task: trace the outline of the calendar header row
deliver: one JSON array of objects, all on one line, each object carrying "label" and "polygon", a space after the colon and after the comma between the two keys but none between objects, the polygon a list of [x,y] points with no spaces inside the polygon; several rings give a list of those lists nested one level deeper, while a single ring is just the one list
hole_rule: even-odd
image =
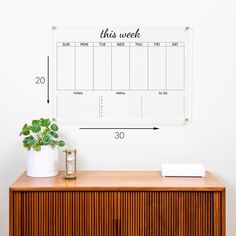
[{"label": "calendar header row", "polygon": [[148,47],[184,47],[184,42],[57,42],[57,47],[112,47]]}]

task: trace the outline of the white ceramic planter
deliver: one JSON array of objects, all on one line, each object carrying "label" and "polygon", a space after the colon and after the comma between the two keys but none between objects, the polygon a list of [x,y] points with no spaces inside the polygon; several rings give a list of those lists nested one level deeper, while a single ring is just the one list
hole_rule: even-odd
[{"label": "white ceramic planter", "polygon": [[58,151],[57,147],[54,147],[50,145],[46,146],[41,146],[41,150],[40,151],[36,151],[31,148],[28,153],[27,160],[27,175],[31,177],[47,177],[56,176],[58,173]]}]

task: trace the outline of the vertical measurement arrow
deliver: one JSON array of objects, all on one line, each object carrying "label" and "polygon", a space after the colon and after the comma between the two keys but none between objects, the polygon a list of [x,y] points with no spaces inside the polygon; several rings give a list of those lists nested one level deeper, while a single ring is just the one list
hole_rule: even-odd
[{"label": "vertical measurement arrow", "polygon": [[49,98],[49,56],[47,56],[47,101],[48,105],[50,101]]}]

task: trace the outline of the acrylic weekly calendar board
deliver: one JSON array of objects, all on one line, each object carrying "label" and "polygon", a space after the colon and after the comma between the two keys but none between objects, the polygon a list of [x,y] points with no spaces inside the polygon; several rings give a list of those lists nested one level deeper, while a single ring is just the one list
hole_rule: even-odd
[{"label": "acrylic weekly calendar board", "polygon": [[191,57],[191,31],[188,27],[170,28],[110,27],[80,27],[76,28],[52,28],[52,50],[53,78],[52,82],[53,102],[53,116],[59,121],[73,123],[138,123],[142,124],[181,123],[190,119]]}]

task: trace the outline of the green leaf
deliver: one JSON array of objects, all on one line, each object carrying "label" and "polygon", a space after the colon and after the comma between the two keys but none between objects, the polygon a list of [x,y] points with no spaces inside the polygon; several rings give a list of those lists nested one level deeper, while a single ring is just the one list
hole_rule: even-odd
[{"label": "green leaf", "polygon": [[42,118],[39,119],[39,120],[41,127],[43,124],[44,119]]},{"label": "green leaf", "polygon": [[42,139],[43,143],[43,145],[49,145],[52,139],[50,135],[48,134],[44,135],[43,135]]},{"label": "green leaf", "polygon": [[23,128],[22,126],[22,131],[27,131],[29,129],[27,124],[24,124]]},{"label": "green leaf", "polygon": [[31,131],[35,133],[39,133],[41,131],[41,127],[37,125],[33,125],[35,126],[30,126]]},{"label": "green leaf", "polygon": [[47,134],[42,137],[44,141],[50,141],[51,140],[51,136],[48,134]]},{"label": "green leaf", "polygon": [[58,143],[59,146],[61,147],[65,146],[65,142],[62,140],[61,139]]},{"label": "green leaf", "polygon": [[53,124],[50,126],[53,131],[58,131],[58,126],[55,124]]},{"label": "green leaf", "polygon": [[23,141],[23,144],[26,144],[30,146],[34,145],[36,142],[35,138],[32,136],[27,136],[29,137],[25,137]]},{"label": "green leaf", "polygon": [[50,119],[45,119],[41,118],[40,121],[41,121],[41,125],[45,127],[50,126],[51,122]]},{"label": "green leaf", "polygon": [[40,126],[40,121],[38,120],[33,120],[32,122],[32,126]]},{"label": "green leaf", "polygon": [[26,124],[24,124],[23,128],[22,126],[22,130],[20,134],[21,136],[22,134],[26,136],[27,135],[31,132],[28,131],[30,131],[29,126]]},{"label": "green leaf", "polygon": [[29,150],[31,146],[29,144],[25,143],[23,143],[23,147]]},{"label": "green leaf", "polygon": [[26,136],[30,134],[30,131],[25,131],[21,132],[24,136]]},{"label": "green leaf", "polygon": [[35,151],[40,151],[41,147],[40,145],[36,143],[37,144],[35,144],[32,146]]},{"label": "green leaf", "polygon": [[59,142],[56,140],[51,140],[50,144],[53,145],[58,145]]},{"label": "green leaf", "polygon": [[21,131],[20,136],[23,134],[25,136],[29,135],[30,133],[30,131]]},{"label": "green leaf", "polygon": [[57,138],[60,136],[55,132],[51,131],[50,134],[52,137]]}]

